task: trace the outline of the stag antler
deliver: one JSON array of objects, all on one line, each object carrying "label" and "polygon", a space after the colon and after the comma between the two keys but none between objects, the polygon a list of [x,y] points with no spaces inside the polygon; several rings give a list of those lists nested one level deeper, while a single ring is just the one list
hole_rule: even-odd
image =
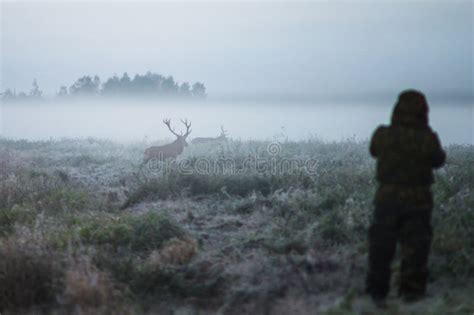
[{"label": "stag antler", "polygon": [[186,129],[186,134],[185,132],[184,137],[186,137],[191,133],[192,129],[190,129],[191,125],[191,121],[188,121],[186,118],[185,120],[181,119],[181,122],[185,125]]},{"label": "stag antler", "polygon": [[166,126],[167,124],[167,126],[171,133],[178,137],[179,136],[170,125],[170,119],[164,119],[163,122]]},{"label": "stag antler", "polygon": [[222,136],[226,136],[227,132],[224,128],[222,124],[221,127],[221,134]]}]

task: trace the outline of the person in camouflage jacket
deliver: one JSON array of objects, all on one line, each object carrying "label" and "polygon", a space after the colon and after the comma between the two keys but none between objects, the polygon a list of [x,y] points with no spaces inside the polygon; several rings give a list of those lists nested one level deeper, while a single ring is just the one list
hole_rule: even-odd
[{"label": "person in camouflage jacket", "polygon": [[395,253],[397,241],[400,245],[401,261],[399,288],[399,296],[408,301],[419,299],[425,294],[428,272],[427,265],[432,236],[431,217],[433,199],[430,187],[433,182],[433,169],[441,167],[445,163],[446,155],[442,148],[437,134],[430,129],[428,122],[428,104],[423,94],[414,90],[408,90],[401,93],[394,108],[390,125],[377,127],[370,144],[370,154],[377,159],[376,178],[379,184],[374,201],[375,209],[369,231],[369,268],[366,284],[366,291],[380,307],[384,305],[390,284],[390,265]]}]

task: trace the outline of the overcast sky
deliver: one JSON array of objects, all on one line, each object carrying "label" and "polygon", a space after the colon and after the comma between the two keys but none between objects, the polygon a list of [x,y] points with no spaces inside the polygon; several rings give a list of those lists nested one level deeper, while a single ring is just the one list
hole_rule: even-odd
[{"label": "overcast sky", "polygon": [[473,83],[473,1],[426,1],[406,2],[402,1],[288,2],[131,2],[103,1],[98,3],[86,2],[1,2],[1,89],[30,90],[32,79],[37,78],[39,84],[46,94],[54,94],[62,84],[69,86],[80,76],[97,74],[103,79],[126,71],[131,75],[148,71],[174,76],[177,81],[204,81],[210,96],[237,95],[343,95],[389,93],[410,87],[437,94],[470,93]]}]

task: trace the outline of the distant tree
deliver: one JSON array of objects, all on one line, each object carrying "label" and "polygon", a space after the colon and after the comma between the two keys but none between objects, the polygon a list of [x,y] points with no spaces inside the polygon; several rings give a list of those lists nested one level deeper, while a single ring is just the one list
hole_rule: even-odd
[{"label": "distant tree", "polygon": [[19,100],[25,100],[29,98],[29,97],[25,92],[21,92],[17,94],[16,99]]},{"label": "distant tree", "polygon": [[2,101],[10,101],[16,99],[16,93],[10,89],[6,89],[2,94],[2,98],[1,96]]},{"label": "distant tree", "polygon": [[141,75],[137,74],[134,78],[131,83],[132,91],[133,92],[137,94],[150,94],[157,91],[157,87],[151,75],[151,73],[147,73],[146,75]]},{"label": "distant tree", "polygon": [[179,88],[179,94],[184,97],[188,97],[192,96],[191,91],[191,90],[190,86],[188,82],[185,82],[181,84]]},{"label": "distant tree", "polygon": [[120,80],[120,86],[121,92],[126,92],[130,91],[131,87],[131,80],[127,73],[128,72],[125,72]]},{"label": "distant tree", "polygon": [[94,79],[89,76],[84,76],[80,78],[70,87],[70,94],[73,95],[94,95],[98,93],[99,91],[100,83],[100,79],[98,76],[94,76]]},{"label": "distant tree", "polygon": [[206,91],[206,89],[203,83],[197,82],[193,84],[192,91],[191,90],[193,97],[200,98],[204,98],[207,96]]},{"label": "distant tree", "polygon": [[66,86],[61,86],[57,95],[57,96],[62,97],[64,97],[68,95],[68,90]]},{"label": "distant tree", "polygon": [[165,79],[162,75],[154,73],[151,73],[149,70],[146,74],[147,78],[152,81],[153,86],[154,94],[158,94],[162,93],[162,91],[161,87],[162,83]]},{"label": "distant tree", "polygon": [[103,85],[102,88],[101,93],[107,95],[116,95],[120,93],[121,91],[121,81],[117,75],[112,76],[114,77],[108,79]]},{"label": "distant tree", "polygon": [[175,83],[174,79],[172,76],[168,76],[167,78],[162,81],[161,86],[161,90],[164,96],[165,95],[171,95],[175,94],[176,95],[179,90],[179,87],[177,83]]},{"label": "distant tree", "polygon": [[36,78],[33,81],[32,85],[32,89],[30,91],[29,96],[32,98],[37,98],[35,99],[41,98],[42,94],[42,92],[39,88]]},{"label": "distant tree", "polygon": [[[173,76],[165,77],[159,74],[148,71],[144,74],[136,74],[132,80],[126,71],[120,78],[115,74],[109,78],[102,84],[99,76],[84,76],[78,79],[71,85],[69,89],[65,86],[61,86],[57,96],[62,97],[68,95],[114,95],[118,96],[125,95],[130,95],[165,96],[177,96],[199,98],[206,98],[206,89],[203,83],[197,82],[191,87],[187,81],[180,84],[174,80]],[[41,94],[35,79],[32,95]]]},{"label": "distant tree", "polygon": [[100,78],[98,77],[100,76],[95,75],[93,79],[94,86],[96,87],[96,93],[98,93],[100,88],[101,82]]}]

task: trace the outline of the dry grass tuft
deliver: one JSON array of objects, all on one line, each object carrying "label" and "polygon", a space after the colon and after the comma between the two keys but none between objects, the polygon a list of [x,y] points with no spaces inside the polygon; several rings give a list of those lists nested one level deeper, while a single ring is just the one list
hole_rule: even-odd
[{"label": "dry grass tuft", "polygon": [[112,302],[117,300],[118,293],[111,279],[104,273],[99,270],[91,263],[89,257],[83,256],[80,260],[73,262],[65,273],[64,285],[65,285],[64,293],[62,297],[62,303],[69,305],[75,305],[81,308],[99,307],[110,304]]},{"label": "dry grass tuft", "polygon": [[189,263],[198,251],[198,244],[194,239],[188,238],[181,239],[173,238],[168,241],[157,251],[153,251],[150,255],[147,260],[150,265],[154,265],[156,266],[169,264],[174,265],[181,265]]},{"label": "dry grass tuft", "polygon": [[6,240],[0,243],[0,311],[5,310],[24,309],[34,305],[44,305],[50,303],[54,303],[56,293],[60,286],[60,281],[62,273],[57,255],[46,248],[31,244],[26,244],[15,241]]}]

